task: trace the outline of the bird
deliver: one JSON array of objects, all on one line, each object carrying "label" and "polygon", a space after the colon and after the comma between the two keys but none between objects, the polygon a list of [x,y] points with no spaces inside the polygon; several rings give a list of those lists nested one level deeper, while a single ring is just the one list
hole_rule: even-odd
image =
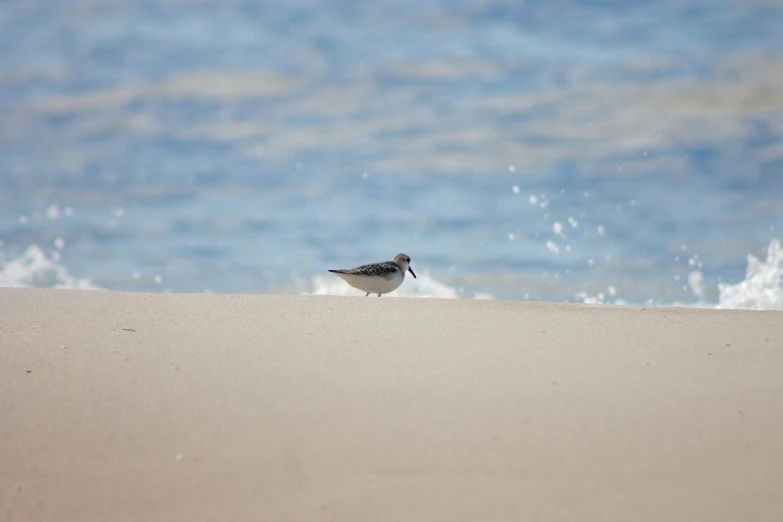
[{"label": "bird", "polygon": [[403,282],[407,270],[416,278],[415,274],[410,266],[411,258],[405,254],[399,253],[390,261],[368,264],[349,269],[330,269],[329,272],[335,273],[353,287],[365,292],[367,296],[374,294],[381,295],[396,290]]}]

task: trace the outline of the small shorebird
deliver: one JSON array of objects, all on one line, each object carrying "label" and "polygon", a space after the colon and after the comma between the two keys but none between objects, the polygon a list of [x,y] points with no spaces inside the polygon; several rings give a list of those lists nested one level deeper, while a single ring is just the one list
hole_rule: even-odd
[{"label": "small shorebird", "polygon": [[401,253],[396,255],[392,261],[369,264],[350,269],[329,270],[329,272],[335,273],[353,287],[366,292],[366,297],[371,293],[380,295],[396,290],[403,282],[407,270],[416,278],[414,271],[410,267],[410,257]]}]

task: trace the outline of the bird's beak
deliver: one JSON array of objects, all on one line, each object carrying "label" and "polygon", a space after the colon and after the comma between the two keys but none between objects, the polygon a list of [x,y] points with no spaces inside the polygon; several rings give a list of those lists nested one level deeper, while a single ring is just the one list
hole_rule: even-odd
[{"label": "bird's beak", "polygon": [[416,277],[416,276],[414,272],[410,266],[409,265],[408,271],[412,274],[415,279]]}]

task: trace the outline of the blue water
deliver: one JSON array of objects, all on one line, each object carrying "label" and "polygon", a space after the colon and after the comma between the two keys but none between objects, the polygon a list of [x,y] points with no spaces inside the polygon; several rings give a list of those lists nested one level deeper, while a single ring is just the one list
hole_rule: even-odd
[{"label": "blue water", "polygon": [[619,303],[637,305],[685,304],[763,308],[783,307],[778,242],[783,232],[783,8],[767,1],[624,1],[380,0],[365,2],[295,0],[284,2],[233,0],[96,1],[7,0],[0,5],[0,285],[86,287],[137,291],[323,293],[361,295],[324,271],[389,258],[400,251],[410,255],[420,280],[406,281],[397,295]]}]

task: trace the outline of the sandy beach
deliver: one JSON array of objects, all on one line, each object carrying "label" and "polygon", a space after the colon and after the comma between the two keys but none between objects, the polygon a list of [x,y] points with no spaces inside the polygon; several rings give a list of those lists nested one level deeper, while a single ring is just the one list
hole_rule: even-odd
[{"label": "sandy beach", "polygon": [[442,521],[781,521],[783,511],[783,313],[695,309],[646,309],[494,301],[253,295],[157,294],[0,288],[0,519],[11,521],[225,521],[229,520]]}]

